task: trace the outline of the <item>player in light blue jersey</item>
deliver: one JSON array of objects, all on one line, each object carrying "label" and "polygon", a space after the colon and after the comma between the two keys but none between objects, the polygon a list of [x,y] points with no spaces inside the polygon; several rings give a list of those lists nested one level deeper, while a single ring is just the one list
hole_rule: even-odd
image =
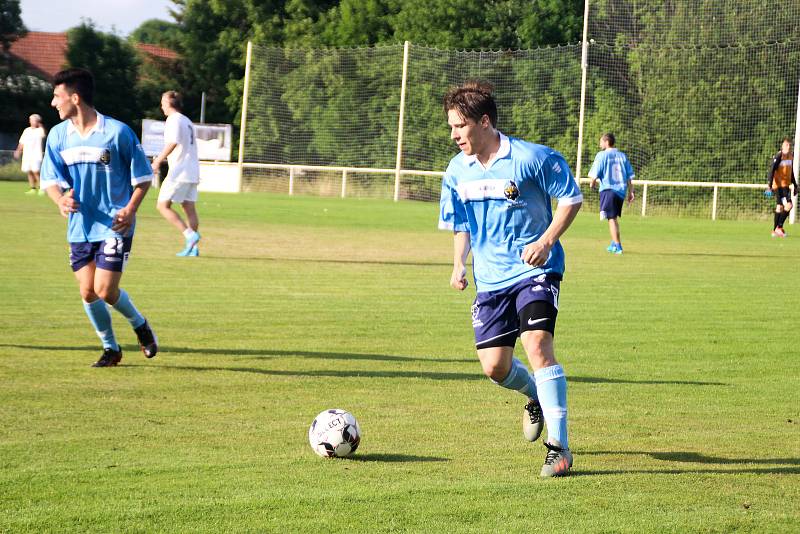
[{"label": "player in light blue jersey", "polygon": [[589,174],[591,181],[590,186],[593,190],[599,180],[600,184],[600,218],[608,220],[611,242],[607,248],[608,252],[619,255],[623,252],[621,242],[618,218],[621,217],[623,204],[626,198],[629,204],[634,200],[634,192],[632,181],[635,176],[633,169],[625,153],[615,148],[615,137],[613,133],[604,133],[600,139],[600,145],[601,151],[597,153]]},{"label": "player in light blue jersey", "polygon": [[[497,111],[490,84],[482,82],[470,82],[449,91],[443,100],[452,138],[462,151],[450,161],[442,182],[439,227],[454,231],[454,264],[450,283],[456,290],[467,288],[466,261],[471,250],[477,295],[471,309],[477,352],[484,373],[498,385],[522,393],[527,399],[523,416],[523,435],[530,441],[538,440],[545,422],[548,430],[546,458],[540,474],[544,477],[567,475],[573,463],[567,436],[567,393],[565,372],[555,359],[553,338],[558,308],[560,284],[564,270],[564,252],[559,239],[573,221],[582,203],[581,192],[564,158],[552,149],[505,136],[496,129]],[[512,355],[518,336],[521,341],[534,373]],[[558,204],[554,214],[551,208],[551,198],[557,199]]]},{"label": "player in light blue jersey", "polygon": [[41,186],[58,206],[62,215],[68,219],[67,237],[71,248],[70,263],[77,279],[85,310],[103,345],[103,353],[93,367],[117,366],[123,355],[114,334],[108,304],[121,313],[130,323],[147,359],[155,356],[158,349],[157,341],[146,319],[139,313],[126,292],[118,287],[132,247],[136,212],[148,189],[152,178],[150,166],[136,136],[128,126],[114,119],[102,115],[93,108],[94,81],[90,72],[83,69],[68,69],[55,74],[52,104],[64,121],[54,127],[48,135],[41,175]]}]

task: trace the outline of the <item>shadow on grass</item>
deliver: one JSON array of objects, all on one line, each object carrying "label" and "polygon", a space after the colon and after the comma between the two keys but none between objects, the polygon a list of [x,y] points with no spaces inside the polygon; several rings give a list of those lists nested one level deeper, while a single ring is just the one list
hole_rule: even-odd
[{"label": "shadow on grass", "polygon": [[[710,467],[692,468],[651,469],[587,470],[578,470],[570,474],[575,476],[594,475],[645,474],[800,474],[800,458],[728,458],[705,455],[699,453],[678,451],[674,452],[628,451],[580,451],[576,455],[607,455],[646,456],[659,461],[692,464],[700,464]],[[769,465],[773,467],[756,467],[750,468],[728,469],[722,466],[739,465],[754,465]],[[713,468],[712,465],[721,466],[720,468]]]},{"label": "shadow on grass", "polygon": [[[225,349],[178,347],[162,346],[159,353],[162,357],[157,358],[154,363],[162,362],[164,354],[188,354],[231,357],[247,356],[256,358],[269,357],[295,357],[325,360],[355,360],[409,362],[463,363],[477,363],[477,359],[463,359],[429,358],[381,354],[335,353],[320,351],[302,351],[259,349]],[[458,373],[399,371],[356,370],[340,371],[336,370],[290,371],[265,369],[253,367],[191,366],[171,365],[167,364],[166,368],[193,371],[219,371],[246,372],[269,375],[286,376],[402,378],[429,378],[441,380],[486,380],[477,370],[473,373]],[[571,375],[567,377],[568,382],[575,383],[604,384],[716,386],[728,386],[729,384],[719,382],[672,380],[637,380],[633,379]],[[82,351],[94,353],[98,350],[96,346],[64,346],[9,344],[0,344],[0,347],[47,351]],[[127,353],[138,353],[139,347],[128,345],[123,347]],[[134,367],[139,365],[126,358],[121,366]]]},{"label": "shadow on grass", "polygon": [[344,460],[364,462],[398,462],[402,463],[409,462],[450,462],[449,458],[426,456],[399,454],[393,454],[369,453],[367,454],[357,454],[344,458]]},{"label": "shadow on grass", "polygon": [[[260,349],[225,349],[160,346],[159,353],[209,355],[216,355],[233,357],[248,356],[257,358],[264,357],[293,357],[330,360],[365,360],[410,362],[414,361],[423,362],[452,363],[478,363],[477,357],[466,359],[430,358],[395,355],[377,354],[348,353],[315,351],[303,351]],[[60,346],[5,344],[0,344],[0,347],[16,348],[30,350],[63,351],[78,351],[99,352],[98,346]],[[123,345],[123,349],[126,353],[130,351],[138,352],[140,347],[132,345]]]}]

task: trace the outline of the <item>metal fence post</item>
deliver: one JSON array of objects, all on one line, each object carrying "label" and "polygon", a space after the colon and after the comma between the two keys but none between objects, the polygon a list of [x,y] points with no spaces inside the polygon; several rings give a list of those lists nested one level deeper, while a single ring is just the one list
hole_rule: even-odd
[{"label": "metal fence post", "polygon": [[402,163],[402,150],[404,123],[404,114],[408,64],[409,50],[410,45],[409,41],[405,41],[404,46],[401,87],[398,130],[396,160],[395,171],[394,202],[399,201],[399,193]]},{"label": "metal fence post", "polygon": [[346,196],[347,171],[346,169],[343,169],[342,172],[341,194],[341,198],[345,198]]},{"label": "metal fence post", "polygon": [[648,185],[646,182],[643,186],[642,199],[642,203],[641,216],[644,217],[646,216],[647,198],[648,189]]}]

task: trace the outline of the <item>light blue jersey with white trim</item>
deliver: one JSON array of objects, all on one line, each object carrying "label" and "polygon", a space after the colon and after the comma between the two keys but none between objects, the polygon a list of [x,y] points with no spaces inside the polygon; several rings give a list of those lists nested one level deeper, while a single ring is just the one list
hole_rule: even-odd
[{"label": "light blue jersey with white trim", "polygon": [[635,176],[633,169],[625,153],[615,148],[609,148],[597,153],[589,173],[589,178],[597,178],[600,182],[599,191],[611,190],[617,195],[623,198],[626,196],[628,181],[633,179]]},{"label": "light blue jersey with white trim", "polygon": [[[78,211],[69,215],[67,234],[68,241],[73,243],[102,241],[108,238],[124,236],[111,229],[116,212],[128,204],[135,185],[152,180],[152,169],[134,132],[124,123],[97,113],[97,123],[83,138],[69,119],[53,127],[48,135],[43,163],[41,169],[41,188],[45,189],[53,185],[59,185],[63,190],[72,189],[74,198],[80,203]],[[133,235],[133,225],[126,235]]]},{"label": "light blue jersey with white trim", "polygon": [[495,291],[513,285],[523,279],[545,273],[564,274],[564,251],[559,241],[555,243],[544,266],[534,268],[522,261],[521,254],[524,247],[540,238],[552,222],[551,198],[557,198],[560,204],[576,204],[583,201],[580,189],[562,155],[548,147],[527,142],[500,134],[500,148],[495,158],[484,168],[475,156],[468,156],[461,152],[451,160],[443,179],[440,206],[439,228],[470,233],[470,241],[473,257],[473,268],[477,291]]}]

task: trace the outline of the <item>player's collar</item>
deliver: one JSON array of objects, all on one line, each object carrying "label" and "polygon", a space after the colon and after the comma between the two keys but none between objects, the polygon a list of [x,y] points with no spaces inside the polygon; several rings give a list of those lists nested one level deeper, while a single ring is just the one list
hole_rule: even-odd
[{"label": "player's collar", "polygon": [[[508,137],[501,132],[498,132],[500,139],[500,145],[498,151],[492,159],[488,161],[484,168],[488,169],[494,162],[507,156],[510,154],[510,141]],[[471,165],[478,162],[477,155],[473,154],[474,155],[465,156],[464,160],[467,165]]]},{"label": "player's collar", "polygon": [[[92,133],[96,132],[100,133],[104,133],[105,117],[101,114],[95,110],[96,116],[96,121],[93,127],[89,130],[85,136],[82,136],[84,139],[89,137]],[[74,124],[70,119],[67,125],[67,134],[68,136],[73,133],[80,134]]]}]

